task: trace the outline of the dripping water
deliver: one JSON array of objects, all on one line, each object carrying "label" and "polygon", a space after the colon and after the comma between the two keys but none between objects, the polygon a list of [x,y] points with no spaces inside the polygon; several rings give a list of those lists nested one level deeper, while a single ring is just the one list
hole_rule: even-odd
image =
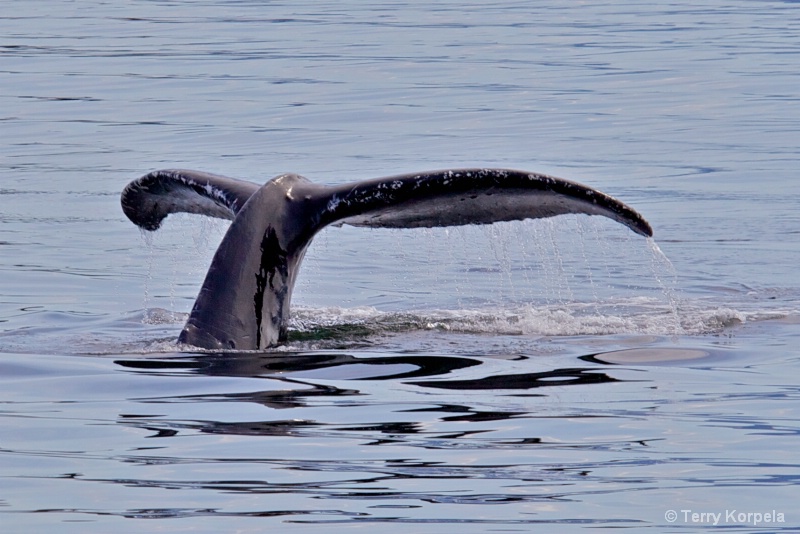
[{"label": "dripping water", "polygon": [[[144,286],[144,309],[143,324],[160,324],[182,322],[185,318],[185,312],[179,309],[178,299],[198,292],[214,251],[229,223],[222,220],[183,214],[171,215],[165,227],[154,232],[142,230],[141,234],[148,253],[147,270]],[[166,309],[159,306],[159,300],[166,298]],[[187,292],[182,287],[191,285],[191,290]],[[160,289],[166,284],[165,293]],[[166,257],[166,266],[162,259]]]},{"label": "dripping water", "polygon": [[590,262],[588,257],[586,243],[586,230],[582,218],[574,217],[576,228],[576,232],[578,236],[578,241],[580,245],[580,253],[583,263],[586,267],[587,278],[592,298],[592,305],[595,315],[600,315],[600,309],[598,304],[600,299],[594,279]]},{"label": "dripping water", "polygon": [[154,233],[140,228],[140,233],[144,242],[147,252],[147,267],[146,276],[144,282],[143,308],[144,310],[143,323],[150,324],[151,320],[150,306],[151,292],[151,287],[153,276],[155,257],[156,256],[154,240]]},{"label": "dripping water", "polygon": [[677,336],[686,333],[681,323],[679,311],[679,300],[677,294],[677,272],[669,259],[663,252],[652,237],[648,237],[646,241],[651,254],[651,270],[653,275],[669,305],[669,311],[673,321],[672,328],[672,335]]}]

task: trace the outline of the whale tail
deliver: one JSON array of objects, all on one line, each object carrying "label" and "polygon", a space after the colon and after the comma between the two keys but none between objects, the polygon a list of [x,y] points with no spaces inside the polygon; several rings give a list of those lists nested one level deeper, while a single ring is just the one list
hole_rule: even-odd
[{"label": "whale tail", "polygon": [[395,176],[335,186],[317,185],[296,174],[284,174],[262,185],[196,171],[176,170],[156,171],[130,183],[122,193],[123,212],[137,225],[147,230],[156,230],[169,213],[186,212],[233,220],[217,251],[178,342],[209,349],[264,349],[286,340],[291,295],[302,259],[314,235],[327,225],[348,225],[378,228],[408,228],[453,226],[539,218],[574,213],[609,217],[643,236],[652,236],[652,228],[638,212],[608,195],[574,182],[541,174],[505,169],[458,169]]}]

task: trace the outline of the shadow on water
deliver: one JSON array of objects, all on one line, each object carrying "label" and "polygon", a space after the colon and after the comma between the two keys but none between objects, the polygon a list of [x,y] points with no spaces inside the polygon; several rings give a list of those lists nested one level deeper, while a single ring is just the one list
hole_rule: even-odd
[{"label": "shadow on water", "polygon": [[[347,354],[285,354],[241,353],[202,354],[165,359],[127,360],[115,360],[116,364],[128,369],[157,374],[189,373],[197,375],[278,379],[289,382],[310,384],[307,380],[298,380],[295,376],[311,372],[337,369],[336,373],[312,373],[317,377],[331,380],[396,380],[444,376],[459,370],[479,366],[483,363],[478,357],[423,355],[407,355],[368,357],[360,357]],[[411,381],[402,383],[422,387],[455,390],[521,390],[555,386],[599,384],[619,381],[596,368],[557,368],[543,372],[496,375],[468,379]],[[312,392],[304,391],[302,396],[320,394],[340,395],[359,394],[354,390],[345,390],[316,384]],[[580,357],[589,363],[608,363],[594,355]],[[286,402],[273,403],[261,402],[273,407],[287,406]],[[515,356],[516,361],[528,359],[524,356]]]},{"label": "shadow on water", "polygon": [[[159,374],[190,373],[210,376],[278,378],[285,375],[336,368],[358,367],[356,371],[334,374],[318,374],[322,378],[361,380],[396,380],[447,375],[455,371],[481,365],[481,359],[461,356],[415,355],[406,355],[371,357],[360,357],[347,354],[304,354],[284,353],[280,354],[246,353],[229,353],[201,354],[160,359],[115,360],[116,364],[125,368]],[[604,373],[598,373],[596,368],[565,368],[542,372],[490,376],[468,380],[422,381],[406,382],[417,386],[456,390],[527,389],[550,386],[594,384],[618,381]],[[579,358],[588,362],[604,364],[611,363],[594,354]],[[524,356],[515,356],[515,359],[529,359]],[[398,372],[402,368],[411,369]]]},{"label": "shadow on water", "polygon": [[527,389],[554,386],[597,384],[618,381],[605,373],[599,373],[589,368],[566,368],[545,372],[490,376],[478,379],[441,381],[411,382],[413,384],[425,387],[458,390],[492,390],[515,389]]},{"label": "shadow on water", "polygon": [[[116,360],[117,364],[127,368],[167,372],[178,370],[211,376],[246,377],[268,377],[273,378],[277,375],[337,368],[348,366],[368,366],[375,369],[368,378],[372,380],[384,380],[444,375],[459,369],[480,365],[480,360],[462,357],[448,356],[420,356],[416,355],[363,358],[345,354],[332,353],[314,354],[290,353],[253,353],[236,352],[228,353],[200,354],[161,360]],[[414,369],[404,372],[393,372],[399,366],[406,366]],[[381,368],[389,368],[389,374],[381,372]]]},{"label": "shadow on water", "polygon": [[[221,353],[217,354],[196,354],[162,359],[116,360],[116,364],[134,372],[168,376],[192,374],[213,377],[240,377],[269,379],[269,384],[278,384],[279,388],[245,392],[186,395],[136,399],[148,403],[252,403],[273,409],[303,408],[315,402],[334,402],[346,409],[341,399],[349,397],[365,397],[367,402],[375,402],[369,387],[358,386],[375,381],[395,381],[398,385],[454,391],[473,390],[528,390],[548,387],[599,384],[620,381],[594,368],[568,368],[532,373],[507,374],[464,379],[413,381],[404,380],[410,378],[444,377],[461,370],[479,367],[483,362],[476,357],[423,355],[405,355],[366,357],[332,353],[308,354]],[[290,435],[326,432],[360,432],[396,435],[426,433],[419,421],[372,422],[367,424],[335,425],[308,419],[284,419],[264,421],[226,422],[204,420],[174,421],[133,414],[120,415],[121,423],[155,432],[149,437],[169,437],[188,430],[202,433],[263,436]],[[432,412],[450,414],[439,419],[443,422],[481,422],[505,420],[527,415],[523,410],[492,410],[460,404],[444,403],[429,407],[395,410],[404,413],[419,413]],[[475,433],[470,431],[455,433],[447,431],[447,438],[461,437]],[[386,443],[383,438],[369,444]],[[515,355],[514,360],[529,358]],[[538,443],[540,439],[534,438],[528,442]],[[525,396],[545,396],[540,393]],[[350,383],[354,387],[341,387]]]}]

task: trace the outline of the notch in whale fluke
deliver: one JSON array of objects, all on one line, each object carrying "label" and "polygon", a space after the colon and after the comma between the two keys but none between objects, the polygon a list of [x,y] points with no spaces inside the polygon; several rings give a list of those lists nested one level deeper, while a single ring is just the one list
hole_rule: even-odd
[{"label": "notch in whale fluke", "polygon": [[605,216],[619,222],[642,236],[652,236],[652,227],[638,212],[612,197],[578,183],[541,174],[507,169],[455,169],[402,175],[334,186],[317,185],[298,175],[284,174],[262,185],[197,171],[181,170],[157,170],[129,183],[121,195],[122,209],[131,221],[145,230],[156,230],[169,213],[186,212],[233,220],[218,249],[179,341],[207,349],[262,349],[285,341],[291,295],[303,255],[315,234],[327,225],[345,224],[378,228],[407,228],[453,226],[550,217],[570,213]]}]

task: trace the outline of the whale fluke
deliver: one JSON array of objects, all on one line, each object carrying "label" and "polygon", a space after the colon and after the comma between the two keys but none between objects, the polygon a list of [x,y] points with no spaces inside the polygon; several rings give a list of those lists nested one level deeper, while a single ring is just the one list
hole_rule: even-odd
[{"label": "whale fluke", "polygon": [[612,197],[577,183],[541,174],[505,169],[456,169],[395,176],[335,186],[317,185],[294,173],[279,176],[262,185],[196,171],[180,170],[155,171],[133,181],[123,191],[121,201],[124,212],[135,224],[147,230],[156,230],[168,213],[187,212],[233,220],[217,251],[187,322],[178,341],[207,349],[264,349],[286,340],[291,295],[302,259],[314,235],[327,225],[348,225],[381,228],[408,228],[453,226],[550,217],[570,213],[604,216],[623,224],[639,235],[652,236],[652,228],[639,213]]},{"label": "whale fluke", "polygon": [[240,209],[260,186],[253,183],[198,171],[174,169],[166,169],[152,172],[128,184],[122,192],[121,202],[123,211],[132,222],[145,230],[154,231],[159,228],[164,218],[171,213],[181,212],[198,214],[233,220]]}]

